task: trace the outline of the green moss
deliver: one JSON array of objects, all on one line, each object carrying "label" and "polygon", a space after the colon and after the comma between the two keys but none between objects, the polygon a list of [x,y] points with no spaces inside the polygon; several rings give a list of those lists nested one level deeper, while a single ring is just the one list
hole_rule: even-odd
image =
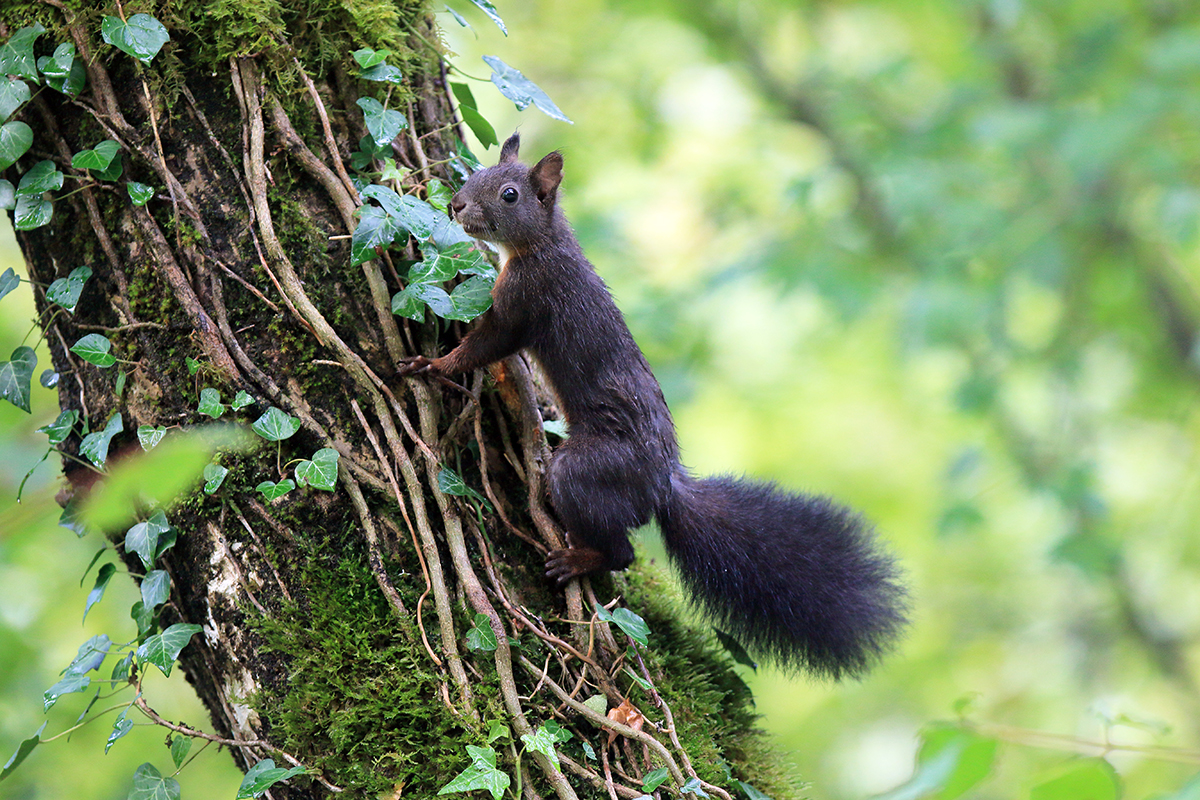
[{"label": "green moss", "polygon": [[[262,719],[268,723],[272,739],[311,766],[338,776],[339,785],[358,796],[391,795],[400,783],[405,797],[431,796],[454,776],[467,744],[477,740],[441,702],[440,678],[421,649],[415,647],[389,607],[369,572],[358,560],[348,557],[331,564],[314,551],[299,568],[307,594],[284,608],[279,615],[251,622],[263,640],[262,651],[280,656],[279,685],[262,690],[251,702]],[[341,548],[329,542],[318,550],[335,553]],[[405,600],[414,609],[417,597],[407,596]],[[427,610],[425,625],[435,624]]]}]

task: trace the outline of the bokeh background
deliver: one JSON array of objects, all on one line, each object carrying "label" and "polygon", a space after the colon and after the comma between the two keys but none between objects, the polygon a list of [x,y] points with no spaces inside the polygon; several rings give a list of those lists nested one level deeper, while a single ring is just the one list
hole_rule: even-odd
[{"label": "bokeh background", "polygon": [[[961,714],[1004,739],[992,774],[970,797],[1021,798],[1075,752],[1097,753],[1069,739],[1184,749],[1182,764],[1119,748],[1109,754],[1128,799],[1173,796],[1200,767],[1200,460],[1200,6],[1190,0],[862,0],[727,2],[716,0],[541,0],[498,3],[508,36],[465,0],[451,0],[472,28],[438,14],[460,73],[486,79],[481,54],[497,55],[545,88],[575,125],[516,109],[486,83],[465,79],[501,138],[519,127],[526,161],[558,147],[567,159],[563,201],[586,250],[612,289],[672,403],[687,463],[700,473],[733,471],[834,495],[864,510],[899,552],[911,578],[915,624],[899,652],[862,682],[828,686],[747,670],[766,725],[815,798],[862,799],[909,779],[921,729]],[[89,635],[133,626],[115,611],[132,603],[133,585],[113,580],[130,602],[103,602],[79,625],[86,593],[78,578],[98,546],[56,526],[54,461],[39,467],[15,506],[16,486],[46,449],[36,429],[58,413],[54,393],[35,386],[32,417],[0,402],[0,759],[38,728],[41,695]],[[138,729],[103,756],[107,723],[39,749],[0,792],[4,797],[124,797],[135,766],[150,757],[168,763],[160,729]],[[185,797],[233,797],[240,778],[227,754],[204,753],[184,776]],[[33,301],[24,285],[0,303],[0,356],[32,339]],[[182,677],[160,680],[158,710],[170,718],[205,719]],[[8,231],[0,248],[0,269],[21,264]],[[472,143],[484,164],[498,155]]]}]

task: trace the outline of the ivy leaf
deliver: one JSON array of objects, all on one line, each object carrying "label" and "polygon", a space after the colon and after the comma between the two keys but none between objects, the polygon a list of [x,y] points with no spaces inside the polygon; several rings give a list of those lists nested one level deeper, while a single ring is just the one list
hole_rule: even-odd
[{"label": "ivy leaf", "polygon": [[453,197],[453,191],[440,180],[436,178],[431,178],[426,185],[426,191],[428,202],[440,211],[446,212]]},{"label": "ivy leaf", "polygon": [[494,285],[494,280],[483,276],[474,276],[455,287],[449,296],[453,309],[451,313],[441,315],[447,319],[468,322],[481,315],[491,307],[492,303],[491,291]]},{"label": "ivy leaf", "polygon": [[80,511],[83,505],[72,498],[63,510],[58,521],[58,525],[72,531],[81,538],[91,531],[82,519]]},{"label": "ivy leaf", "polygon": [[359,210],[359,221],[352,235],[351,248],[351,265],[356,266],[376,257],[376,248],[386,249],[391,246],[400,229],[395,220],[381,209],[370,205],[364,205]]},{"label": "ivy leaf", "polygon": [[146,14],[133,14],[126,22],[119,17],[105,16],[102,21],[101,30],[103,41],[148,64],[170,38],[166,28],[155,18]]},{"label": "ivy leaf", "polygon": [[250,798],[258,798],[269,788],[277,783],[306,772],[304,766],[299,766],[288,769],[276,767],[273,759],[263,759],[248,770],[240,786],[236,796],[236,800],[246,800]]},{"label": "ivy leaf", "polygon": [[[150,633],[154,625],[154,611],[146,607],[142,600],[137,600],[131,608],[130,616],[137,626],[138,634],[138,640],[143,641],[146,636]],[[128,656],[132,657],[133,653],[129,653]]]},{"label": "ivy leaf", "polygon": [[91,677],[83,674],[71,674],[60,680],[44,692],[44,711],[48,712],[56,703],[60,697],[67,694],[83,692],[90,686]]},{"label": "ivy leaf", "polygon": [[111,440],[114,436],[123,431],[123,424],[121,415],[118,411],[110,418],[102,431],[85,435],[80,445],[80,454],[88,458],[93,464],[102,469],[106,461]]},{"label": "ivy leaf", "polygon": [[398,85],[403,82],[403,73],[396,67],[385,63],[381,63],[361,72],[360,77],[365,80],[386,82]]},{"label": "ivy leaf", "polygon": [[565,420],[548,420],[543,423],[543,428],[547,435],[554,435],[561,439],[565,439],[569,438],[569,429]]},{"label": "ivy leaf", "polygon": [[5,270],[0,276],[0,300],[19,285],[20,279],[16,274],[14,270],[10,267]]},{"label": "ivy leaf", "polygon": [[5,399],[26,412],[31,413],[30,403],[32,376],[37,360],[34,351],[27,346],[19,346],[12,353],[9,361],[0,362],[0,398]]},{"label": "ivy leaf", "polygon": [[379,101],[369,97],[362,97],[356,103],[363,110],[365,124],[369,133],[377,146],[384,146],[393,141],[399,133],[407,127],[407,119],[399,112],[393,109],[386,109]]},{"label": "ivy leaf", "polygon": [[199,413],[207,415],[215,419],[223,415],[227,407],[220,402],[220,395],[217,389],[206,387],[202,389],[197,410]]},{"label": "ivy leaf", "polygon": [[176,779],[163,776],[151,763],[144,763],[136,769],[133,779],[133,786],[126,800],[181,800],[181,787]]},{"label": "ivy leaf", "polygon": [[70,313],[74,312],[85,284],[93,273],[90,267],[82,266],[75,269],[65,278],[59,278],[52,282],[46,292],[47,301],[58,304]]},{"label": "ivy leaf", "polygon": [[218,464],[207,464],[204,469],[203,476],[205,480],[205,484],[203,490],[207,495],[212,495],[219,489],[228,473],[228,469]]},{"label": "ivy leaf", "polygon": [[77,57],[74,43],[64,43],[59,45],[51,56],[39,58],[36,63],[47,85],[59,92],[70,96],[79,95],[86,83],[86,69],[82,60]]},{"label": "ivy leaf", "polygon": [[34,53],[34,42],[47,29],[38,22],[32,26],[21,28],[0,46],[0,75],[15,75],[35,82],[39,80]]},{"label": "ivy leaf", "polygon": [[125,708],[117,717],[114,721],[112,729],[106,743],[104,750],[106,755],[117,740],[124,737],[132,730],[133,722],[127,715],[132,705]]},{"label": "ivy leaf", "polygon": [[0,121],[6,121],[21,105],[30,100],[31,94],[28,84],[18,78],[0,77]]},{"label": "ivy leaf", "polygon": [[410,267],[407,277],[410,284],[419,283],[426,283],[431,284],[444,282],[458,275],[459,262],[454,257],[438,251],[433,245],[423,244],[421,248],[423,259]]},{"label": "ivy leaf", "polygon": [[377,51],[371,48],[365,47],[351,53],[352,56],[362,69],[369,69],[380,64],[384,63],[390,53],[387,49]]},{"label": "ivy leaf", "polygon": [[96,604],[101,599],[110,580],[116,570],[115,565],[107,563],[100,567],[94,586],[88,595],[86,602],[83,620],[86,621],[86,617],[92,606]]},{"label": "ivy leaf", "polygon": [[439,790],[438,795],[461,792],[469,792],[484,789],[488,790],[495,800],[501,800],[511,781],[507,774],[496,768],[496,752],[491,748],[482,748],[467,744],[466,749],[473,762],[470,766]]},{"label": "ivy leaf", "polygon": [[277,483],[272,481],[263,481],[254,488],[262,494],[269,501],[273,501],[285,495],[295,488],[295,483],[290,479],[285,479]]},{"label": "ivy leaf", "polygon": [[52,201],[43,199],[39,196],[18,196],[16,200],[14,211],[14,228],[19,231],[32,230],[47,225],[52,217],[53,211]]},{"label": "ivy leaf", "polygon": [[301,424],[299,419],[291,416],[273,406],[251,425],[253,429],[259,436],[269,441],[279,441],[289,438],[297,432]]},{"label": "ivy leaf", "polygon": [[181,767],[192,745],[192,741],[190,737],[177,735],[171,738],[170,749],[173,762],[177,769]]},{"label": "ivy leaf", "polygon": [[36,196],[48,191],[55,191],[63,187],[64,175],[57,167],[53,161],[43,160],[37,163],[22,176],[17,187],[17,192],[18,197],[26,195]]},{"label": "ivy leaf", "polygon": [[456,496],[468,497],[487,503],[486,499],[475,490],[465,484],[461,477],[451,470],[443,468],[437,475],[437,483],[440,490],[445,493]]},{"label": "ivy leaf", "polygon": [[448,293],[440,287],[432,284],[416,283],[406,287],[413,297],[426,304],[437,316],[444,317],[454,313],[454,307]]},{"label": "ivy leaf", "polygon": [[420,322],[424,322],[424,303],[412,292],[416,285],[411,285],[392,296],[391,307],[392,313],[401,316]]},{"label": "ivy leaf", "polygon": [[339,454],[337,450],[330,448],[323,448],[314,454],[312,460],[303,461],[296,468],[296,475],[300,485],[308,484],[315,488],[331,491],[335,488],[338,472],[338,464]]},{"label": "ivy leaf", "polygon": [[126,553],[132,552],[138,555],[145,568],[149,569],[161,551],[159,546],[160,538],[173,529],[167,520],[163,512],[159,510],[154,512],[148,520],[133,525],[127,532],[124,542],[124,549]]},{"label": "ivy leaf", "polygon": [[16,197],[15,188],[11,182],[5,179],[0,179],[0,209],[7,210],[11,210],[15,208],[16,202]]},{"label": "ivy leaf", "polygon": [[82,576],[79,584],[81,588],[87,575],[91,568],[104,554],[108,550],[107,545],[101,547],[94,555],[92,559],[89,563]]},{"label": "ivy leaf", "polygon": [[601,694],[597,694],[587,698],[583,704],[601,716],[606,716],[608,709],[608,702],[606,696]]},{"label": "ivy leaf", "polygon": [[0,129],[0,170],[6,169],[13,164],[28,151],[32,144],[33,137],[31,128],[24,122],[18,120],[5,123]]},{"label": "ivy leaf", "polygon": [[106,140],[97,144],[94,148],[80,151],[73,156],[71,166],[77,169],[87,169],[101,171],[107,169],[119,151],[120,146],[115,140]]},{"label": "ivy leaf", "polygon": [[644,620],[638,615],[626,608],[618,608],[613,613],[601,606],[597,606],[596,611],[598,618],[604,621],[617,624],[628,636],[644,646],[648,646],[648,636],[650,631]]},{"label": "ivy leaf", "polygon": [[185,357],[185,364],[190,376],[194,376],[201,367],[201,362],[191,357]]},{"label": "ivy leaf", "polygon": [[507,29],[503,21],[500,17],[494,5],[487,0],[471,0],[471,2],[483,11],[499,28],[506,37],[508,34]]},{"label": "ivy leaf", "polygon": [[135,206],[143,206],[155,195],[155,189],[151,186],[137,182],[131,181],[127,183],[127,191],[132,201]]},{"label": "ivy leaf", "polygon": [[524,110],[531,102],[550,117],[572,124],[574,123],[552,102],[548,95],[519,71],[508,65],[497,57],[484,55],[483,59],[492,69],[491,81],[505,97],[513,101],[519,110]]},{"label": "ivy leaf", "polygon": [[467,84],[457,83],[452,83],[451,88],[459,103],[459,112],[466,124],[485,148],[498,144],[498,138],[494,128],[491,124],[478,110],[472,91]]},{"label": "ivy leaf", "polygon": [[476,613],[474,620],[474,625],[467,631],[466,642],[468,649],[486,652],[492,652],[497,649],[498,643],[487,616],[481,613]]},{"label": "ivy leaf", "polygon": [[77,341],[69,350],[86,361],[102,368],[108,368],[116,363],[116,358],[110,354],[111,342],[104,335],[94,333],[86,335]]},{"label": "ivy leaf", "polygon": [[169,574],[164,570],[152,570],[146,574],[141,583],[141,594],[144,607],[152,611],[169,598],[171,584]]},{"label": "ivy leaf", "polygon": [[99,667],[111,647],[111,640],[107,635],[102,634],[92,637],[79,647],[75,658],[64,672],[68,675],[81,675]]},{"label": "ivy leaf", "polygon": [[102,170],[90,170],[89,173],[95,180],[113,182],[120,178],[123,172],[122,154],[118,152],[112,160],[109,166]]},{"label": "ivy leaf", "polygon": [[665,767],[661,767],[646,774],[643,780],[642,791],[649,793],[653,792],[665,782],[669,776],[669,770]]},{"label": "ivy leaf", "polygon": [[152,449],[162,440],[166,433],[166,428],[162,426],[155,427],[148,425],[141,425],[137,430],[137,435],[139,443],[144,451],[148,451]]},{"label": "ivy leaf", "polygon": [[165,676],[169,676],[175,660],[194,635],[202,630],[201,625],[178,623],[169,627],[161,633],[148,637],[136,652],[139,662],[148,662],[159,668]]},{"label": "ivy leaf", "polygon": [[40,742],[40,735],[45,728],[48,722],[44,722],[38,729],[33,736],[22,741],[18,748],[3,766],[0,770],[0,781],[6,779],[28,756],[32,751]]},{"label": "ivy leaf", "polygon": [[130,651],[114,665],[113,669],[110,675],[110,680],[115,681],[128,680],[130,673],[130,667],[133,661],[134,653]]},{"label": "ivy leaf", "polygon": [[243,390],[239,390],[231,403],[231,407],[234,411],[238,411],[254,403],[254,398],[247,392]]},{"label": "ivy leaf", "polygon": [[510,731],[508,725],[501,720],[492,720],[487,723],[488,727],[487,743],[490,744],[498,739],[508,739],[510,736]]},{"label": "ivy leaf", "polygon": [[558,740],[557,733],[546,726],[541,726],[532,734],[522,734],[521,739],[527,750],[543,753],[551,762],[557,771],[561,772],[561,768],[554,745]]},{"label": "ivy leaf", "polygon": [[39,375],[39,382],[44,388],[53,389],[56,387],[61,377],[59,373],[52,369],[46,369]]},{"label": "ivy leaf", "polygon": [[699,778],[692,778],[687,781],[680,789],[681,794],[694,794],[699,797],[704,798],[710,797],[703,789],[703,785]]}]

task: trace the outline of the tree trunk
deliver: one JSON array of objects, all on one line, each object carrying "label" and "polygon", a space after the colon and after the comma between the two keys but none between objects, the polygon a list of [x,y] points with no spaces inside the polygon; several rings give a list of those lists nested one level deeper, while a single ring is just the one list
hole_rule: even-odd
[{"label": "tree trunk", "polygon": [[[244,770],[266,758],[311,772],[271,788],[274,798],[321,796],[340,790],[380,797],[430,797],[472,763],[465,746],[490,747],[523,796],[639,796],[645,774],[666,766],[670,787],[698,778],[717,797],[736,777],[784,795],[754,731],[750,695],[708,635],[681,624],[675,594],[653,566],[556,592],[542,577],[544,553],[563,541],[543,498],[543,471],[549,452],[541,421],[557,414],[534,369],[520,356],[456,384],[391,379],[402,356],[443,351],[463,334],[462,324],[415,324],[390,312],[409,263],[421,260],[416,239],[404,236],[359,267],[350,265],[359,196],[350,162],[367,130],[357,99],[371,96],[404,113],[408,125],[390,145],[404,177],[388,181],[401,193],[424,198],[431,178],[454,186],[458,136],[433,23],[419,5],[366,0],[302,15],[274,2],[151,8],[170,32],[170,44],[143,64],[101,40],[101,10],[124,18],[128,9],[44,0],[38,54],[72,42],[88,75],[78,99],[45,88],[17,114],[34,130],[34,147],[5,173],[13,184],[45,159],[68,175],[49,224],[18,233],[57,373],[62,410],[77,410],[83,423],[59,448],[79,461],[82,435],[122,416],[106,466],[142,458],[138,428],[196,429],[216,413],[201,391],[215,388],[225,403],[244,390],[254,404],[221,415],[247,425],[274,407],[301,421],[296,436],[217,450],[212,461],[229,471],[212,495],[196,483],[165,510],[178,541],[147,567],[133,551],[121,556],[133,572],[162,568],[170,577],[170,600],[158,610],[158,631],[180,622],[202,625],[178,659],[210,713],[215,734],[200,734],[198,721],[171,724],[154,714],[152,694],[136,704],[141,713],[183,735],[222,739]],[[271,501],[256,486],[291,478],[324,448],[339,454],[334,491],[300,487]],[[71,165],[72,156],[105,140],[119,143],[124,173],[98,182]],[[617,627],[596,619],[595,608],[618,596],[650,624],[651,647],[636,645]],[[386,50],[405,78],[400,86],[362,80],[350,53],[363,46]],[[46,297],[46,286],[82,264],[94,271],[73,313],[64,313]],[[111,341],[118,367],[100,368],[68,350],[95,332]],[[67,460],[68,488],[81,498],[95,481],[90,467]],[[0,13],[5,37],[33,21],[24,7]],[[521,737],[554,734],[554,721],[574,736],[536,749]],[[145,206],[130,201],[130,181],[156,187]],[[125,544],[127,525],[106,532],[113,544]],[[497,720],[508,726],[509,737],[489,741]],[[139,654],[131,684],[151,665]]]}]

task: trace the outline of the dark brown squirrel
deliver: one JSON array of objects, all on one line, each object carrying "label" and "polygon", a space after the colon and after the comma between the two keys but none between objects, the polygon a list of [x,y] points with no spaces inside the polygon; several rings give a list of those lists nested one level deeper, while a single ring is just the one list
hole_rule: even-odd
[{"label": "dark brown squirrel", "polygon": [[905,593],[892,557],[881,548],[860,516],[825,497],[787,493],[773,484],[722,477],[697,479],[681,465],[673,422],[659,385],[606,287],[585,256],[556,200],[564,163],[561,154],[553,151],[531,168],[518,161],[519,137],[516,133],[503,144],[498,165],[474,173],[452,199],[451,211],[469,235],[498,245],[502,262],[491,307],[451,353],[431,360],[421,355],[406,360],[400,374],[446,375],[475,370],[524,349],[536,358],[554,389],[569,426],[569,438],[555,450],[547,474],[551,504],[568,537],[569,548],[548,553],[546,573],[560,584],[589,573],[625,569],[635,557],[627,532],[657,517],[668,551],[692,597],[715,622],[786,669],[804,669],[823,677],[859,676],[891,647],[906,622]]}]

